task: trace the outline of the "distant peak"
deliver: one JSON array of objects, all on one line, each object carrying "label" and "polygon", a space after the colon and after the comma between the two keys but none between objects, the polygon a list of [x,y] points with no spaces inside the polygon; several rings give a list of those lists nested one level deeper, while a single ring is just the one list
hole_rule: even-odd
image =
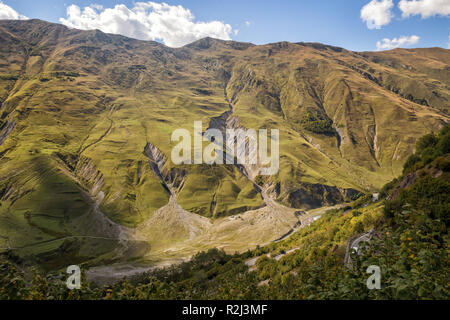
[{"label": "distant peak", "polygon": [[211,48],[215,49],[220,48],[231,48],[237,50],[244,50],[254,45],[250,43],[238,42],[230,40],[224,40],[208,37],[200,39],[183,47],[192,49],[201,50],[206,50]]}]

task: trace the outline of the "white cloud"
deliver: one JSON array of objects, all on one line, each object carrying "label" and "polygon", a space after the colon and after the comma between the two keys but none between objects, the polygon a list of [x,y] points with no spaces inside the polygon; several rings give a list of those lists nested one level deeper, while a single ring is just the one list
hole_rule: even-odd
[{"label": "white cloud", "polygon": [[14,9],[0,1],[0,20],[24,20],[29,19],[25,16],[21,15],[14,10]]},{"label": "white cloud", "polygon": [[402,11],[402,15],[405,19],[411,16],[420,15],[424,19],[437,15],[446,16],[450,16],[450,0],[411,0],[413,1],[405,0],[401,0],[398,5],[399,9]]},{"label": "white cloud", "polygon": [[252,26],[251,25],[251,22],[249,21],[245,21],[245,25],[248,27]]},{"label": "white cloud", "polygon": [[369,29],[379,29],[383,26],[389,24],[393,16],[392,9],[394,5],[392,0],[372,0],[361,9],[361,19],[366,22]]},{"label": "white cloud", "polygon": [[205,37],[211,37],[226,40],[231,40],[230,35],[234,33],[231,26],[220,21],[200,22],[196,21],[194,16],[189,9],[184,8],[180,5],[176,6],[172,6],[165,3],[147,2],[136,2],[133,8],[129,9],[126,5],[122,4],[117,5],[113,8],[99,8],[85,7],[82,9],[76,5],[70,5],[67,9],[67,18],[61,18],[60,22],[69,27],[87,30],[98,29],[104,32],[118,34],[142,40],[161,40],[167,45],[171,47],[179,47]]},{"label": "white cloud", "polygon": [[418,43],[421,37],[414,35],[410,36],[403,36],[399,38],[395,38],[391,39],[385,38],[381,41],[377,41],[377,50],[389,50],[401,47],[410,46]]}]

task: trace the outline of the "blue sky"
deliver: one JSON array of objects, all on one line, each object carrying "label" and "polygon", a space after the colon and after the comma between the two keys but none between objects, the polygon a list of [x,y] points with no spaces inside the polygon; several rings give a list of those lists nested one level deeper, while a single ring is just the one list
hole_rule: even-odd
[{"label": "blue sky", "polygon": [[[195,17],[189,27],[184,26],[181,31],[177,31],[180,35],[176,38],[165,36],[165,32],[176,32],[169,30],[154,30],[150,33],[145,30],[138,30],[126,35],[140,38],[157,40],[173,46],[179,46],[198,37],[196,31],[209,32],[213,36],[261,44],[282,41],[301,42],[319,42],[358,51],[377,50],[377,43],[386,38],[390,40],[384,43],[379,43],[379,49],[388,49],[394,46],[413,47],[432,47],[436,46],[448,48],[449,44],[450,24],[449,13],[450,0],[418,0],[423,6],[408,5],[408,0],[401,0],[406,3],[403,11],[399,7],[400,0],[281,0],[274,1],[254,0],[165,0],[169,6],[181,6],[191,12]],[[60,23],[60,18],[67,18],[67,8],[71,5],[77,5],[81,9],[98,3],[95,13],[100,14],[107,8],[112,8],[121,3],[132,11],[138,1],[118,0],[94,0],[90,1],[80,0],[2,0],[3,4],[9,6],[18,13],[29,18],[37,18]],[[366,18],[374,16],[375,25],[370,29],[367,23],[361,19],[361,9],[372,1],[375,6],[369,6],[366,11]],[[103,31],[114,30],[109,28],[118,28],[116,33],[128,33],[126,25],[118,27],[109,25]],[[85,21],[80,17],[67,20],[75,27],[80,27]],[[204,25],[199,29],[194,25],[200,22],[206,22],[221,21],[221,25]],[[381,11],[376,8],[383,3],[390,9]],[[189,34],[183,35],[182,31],[192,28]],[[146,25],[154,23],[155,20],[148,20]],[[162,13],[161,17],[168,17]],[[178,39],[185,36],[187,39]],[[99,28],[104,28],[101,23]]]}]

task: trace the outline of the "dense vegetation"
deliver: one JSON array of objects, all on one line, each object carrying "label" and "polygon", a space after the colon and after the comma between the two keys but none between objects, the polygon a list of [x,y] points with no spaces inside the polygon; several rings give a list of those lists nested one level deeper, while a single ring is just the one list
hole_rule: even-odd
[{"label": "dense vegetation", "polygon": [[[381,195],[389,195],[388,199],[373,203],[370,197],[361,198],[348,207],[327,212],[324,217],[285,240],[244,254],[229,255],[216,249],[197,254],[191,261],[143,275],[129,281],[123,281],[104,288],[83,285],[81,290],[68,291],[62,280],[64,276],[55,274],[45,276],[37,271],[22,267],[11,251],[3,256],[0,268],[0,298],[5,299],[449,299],[448,225],[450,206],[448,195],[450,191],[448,158],[450,130],[448,125],[437,135],[427,135],[418,141],[416,154],[407,161],[404,175],[384,187]],[[348,240],[373,229],[375,236],[356,251],[351,252],[351,264],[344,262]],[[367,275],[366,270],[371,264],[381,267],[381,290],[368,290],[366,286]],[[254,257],[260,257],[250,271],[245,262]],[[411,174],[419,177],[410,185],[403,184]]]},{"label": "dense vegetation", "polygon": [[303,116],[300,122],[302,124],[303,128],[314,133],[323,134],[333,135],[336,133],[332,127],[333,121],[324,114],[314,109],[309,109]]}]

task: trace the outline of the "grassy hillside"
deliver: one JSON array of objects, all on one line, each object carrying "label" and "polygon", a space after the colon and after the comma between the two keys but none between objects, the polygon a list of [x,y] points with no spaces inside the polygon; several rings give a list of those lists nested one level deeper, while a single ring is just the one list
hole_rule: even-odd
[{"label": "grassy hillside", "polygon": [[[3,263],[0,268],[1,276],[0,297],[14,299],[224,299],[441,299],[449,299],[448,282],[449,267],[448,254],[448,230],[450,206],[448,195],[450,191],[450,127],[446,126],[439,134],[429,134],[418,141],[416,154],[410,158],[404,168],[404,174],[384,187],[381,194],[381,199],[375,202],[369,197],[362,198],[345,208],[328,211],[317,221],[286,239],[252,251],[231,256],[216,249],[198,254],[190,261],[180,265],[156,271],[137,277],[130,282],[124,281],[102,288],[96,288],[85,285],[82,290],[69,292],[61,281],[55,281],[53,276],[43,277],[36,273],[31,285],[24,280],[25,273],[19,271],[11,261],[15,256],[3,256]],[[381,290],[368,290],[366,286],[368,265],[381,267]],[[355,244],[360,235],[371,236],[366,241]]]},{"label": "grassy hillside", "polygon": [[[173,219],[172,232],[181,234],[172,242],[186,241],[203,230],[207,223],[194,215],[208,217],[211,223],[266,206],[275,213],[264,197],[264,191],[282,205],[304,210],[351,200],[359,194],[376,191],[401,173],[403,164],[413,152],[416,139],[431,131],[437,132],[448,120],[450,52],[444,49],[397,50],[380,53],[358,53],[314,43],[280,43],[261,46],[207,38],[176,50],[155,42],[145,42],[95,31],[81,31],[37,20],[0,22],[0,117],[0,248],[16,249],[25,257],[49,253],[56,255],[70,243],[72,255],[83,261],[113,259],[112,248],[127,242],[123,250],[127,258],[142,255],[155,243],[154,237],[136,239],[133,235],[144,226],[146,235],[159,234],[165,219]],[[242,127],[280,129],[280,171],[275,177],[265,178],[254,176],[250,169],[231,166],[174,166],[170,160],[171,147],[170,136],[174,129],[185,128],[192,131],[194,121],[202,121],[205,131],[212,120],[229,111],[231,106],[232,116]],[[275,239],[291,228],[290,221],[281,221],[264,239]],[[158,159],[150,158],[145,149],[151,145]],[[174,199],[183,208],[174,210],[168,199]],[[156,173],[152,162],[162,164]],[[294,210],[282,209],[293,217]]]}]

